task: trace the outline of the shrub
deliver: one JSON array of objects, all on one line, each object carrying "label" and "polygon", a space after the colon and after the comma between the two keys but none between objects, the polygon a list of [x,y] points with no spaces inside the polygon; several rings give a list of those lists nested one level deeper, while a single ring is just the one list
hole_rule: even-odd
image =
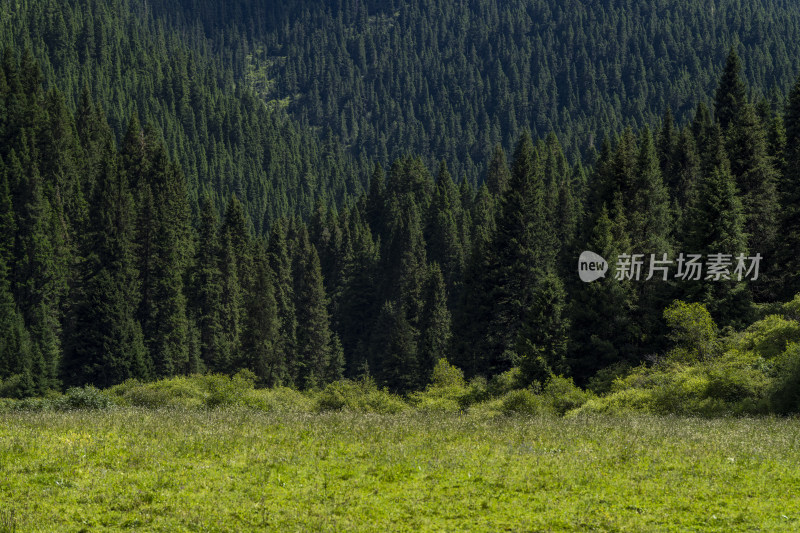
[{"label": "shrub", "polygon": [[652,392],[648,390],[640,389],[626,389],[614,392],[601,398],[596,397],[589,400],[580,407],[568,412],[566,416],[570,418],[585,415],[593,415],[626,416],[632,413],[648,413],[652,412],[652,406],[654,402]]},{"label": "shrub", "polygon": [[778,315],[770,315],[756,322],[747,328],[743,333],[738,336],[736,347],[740,350],[746,350],[753,351],[764,358],[771,359],[776,357],[785,351],[788,345],[800,341],[800,324],[794,320],[788,320]]},{"label": "shrub", "polygon": [[551,407],[554,412],[559,415],[563,415],[570,410],[578,408],[589,400],[594,395],[581,389],[574,384],[572,378],[566,378],[559,376],[555,376],[550,379],[544,389],[543,393],[544,399]]},{"label": "shrub", "polygon": [[748,352],[729,351],[712,365],[707,365],[706,371],[708,379],[706,394],[709,398],[719,399],[729,403],[738,403],[748,400],[760,401],[765,397],[769,382],[769,378],[764,372],[763,358],[752,353]]},{"label": "shrub", "polygon": [[276,387],[267,389],[256,389],[249,393],[245,398],[245,405],[251,408],[267,412],[310,412],[314,411],[315,402],[308,395],[296,390],[286,387]]},{"label": "shrub", "polygon": [[501,410],[506,414],[514,414],[539,415],[544,414],[547,410],[541,397],[537,395],[529,389],[518,389],[507,393],[502,399]]},{"label": "shrub", "polygon": [[205,405],[210,408],[238,405],[246,405],[248,393],[252,392],[254,388],[253,380],[249,378],[252,372],[240,372],[232,377],[220,374],[214,374],[203,376],[202,382],[204,383],[206,391],[205,401]]},{"label": "shrub", "polygon": [[29,395],[33,387],[30,377],[20,374],[13,374],[4,380],[0,380],[0,397],[21,399]]},{"label": "shrub", "polygon": [[465,393],[459,398],[459,402],[462,409],[466,409],[475,404],[488,400],[490,397],[487,380],[482,376],[476,376],[470,380],[466,387]]},{"label": "shrub", "polygon": [[507,371],[492,377],[488,384],[488,392],[491,397],[499,397],[504,395],[513,390],[518,389],[523,387],[523,377],[521,371],[517,366]]},{"label": "shrub", "polygon": [[800,344],[794,344],[789,347],[779,360],[777,376],[773,381],[768,392],[768,400],[770,408],[774,411],[781,414],[794,414],[800,412]]},{"label": "shrub", "polygon": [[[456,412],[466,409],[471,402],[474,394],[480,394],[479,390],[468,388],[464,379],[462,370],[450,364],[444,359],[440,359],[434,368],[431,382],[425,390],[411,393],[408,398],[411,404],[419,410],[428,411],[441,411]],[[475,380],[474,385],[479,386],[480,382]]]},{"label": "shrub", "polygon": [[616,380],[624,378],[631,373],[631,368],[629,364],[624,362],[618,362],[600,370],[592,377],[588,381],[587,389],[598,395],[603,395],[612,391],[613,385]]},{"label": "shrub", "polygon": [[407,406],[400,398],[383,389],[379,389],[371,379],[363,379],[358,381],[342,380],[331,383],[320,392],[316,400],[316,407],[317,411],[346,410],[386,414],[396,413],[405,410]]},{"label": "shrub", "polygon": [[197,375],[193,376],[183,376],[145,383],[132,379],[111,388],[109,392],[123,404],[151,409],[174,407],[199,407],[205,405],[205,393],[202,380],[203,376]]},{"label": "shrub", "polygon": [[716,325],[704,305],[696,303],[687,303],[677,300],[664,310],[664,317],[667,324],[672,330],[670,336],[677,346],[669,355],[670,360],[687,361],[702,361],[714,355],[717,350],[717,334]]},{"label": "shrub", "polygon": [[466,384],[464,378],[463,371],[455,366],[450,364],[446,359],[442,358],[436,364],[433,369],[430,387],[451,387],[464,388]]},{"label": "shrub", "polygon": [[74,387],[67,390],[64,396],[53,402],[53,406],[58,410],[76,410],[78,409],[95,410],[107,409],[115,405],[108,393],[100,390],[91,385],[81,387]]}]

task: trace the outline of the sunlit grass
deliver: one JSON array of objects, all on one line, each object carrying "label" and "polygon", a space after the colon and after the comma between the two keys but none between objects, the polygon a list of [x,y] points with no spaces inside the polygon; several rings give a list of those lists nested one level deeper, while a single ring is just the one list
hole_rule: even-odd
[{"label": "sunlit grass", "polygon": [[96,412],[0,412],[0,529],[21,531],[112,531],[124,529],[143,531],[551,531],[666,531],[797,530],[800,526],[800,441],[797,421],[782,419],[700,419],[643,417],[627,419],[493,417],[412,412],[390,415],[346,413],[265,413],[248,410],[156,410],[122,409]]}]

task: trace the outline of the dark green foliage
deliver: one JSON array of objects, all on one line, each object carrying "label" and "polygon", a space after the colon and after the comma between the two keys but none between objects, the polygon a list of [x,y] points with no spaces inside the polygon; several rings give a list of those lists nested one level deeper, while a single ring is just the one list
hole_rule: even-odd
[{"label": "dark green foliage", "polygon": [[285,370],[287,383],[292,383],[296,376],[292,364],[297,344],[297,320],[292,277],[292,268],[287,246],[284,223],[282,221],[275,224],[271,231],[267,253],[269,265],[275,280],[275,296],[279,321],[278,337],[275,341],[276,357],[280,360],[284,361],[287,367]]},{"label": "dark green foliage", "polygon": [[742,66],[740,58],[733,47],[731,47],[715,95],[714,109],[716,120],[720,125],[724,132],[737,120],[747,102],[747,90],[742,79]]},{"label": "dark green foliage", "polygon": [[536,295],[538,278],[554,269],[558,244],[548,222],[545,207],[545,187],[539,152],[535,151],[529,132],[524,132],[518,143],[514,156],[509,188],[502,198],[493,247],[494,263],[491,268],[492,289],[495,302],[495,315],[491,328],[491,334],[496,344],[486,356],[496,361],[491,371],[506,370],[511,362],[505,360],[504,351],[515,344],[523,323]]},{"label": "dark green foliage", "polygon": [[253,279],[249,290],[246,294],[244,303],[245,313],[243,322],[242,347],[244,366],[252,370],[261,382],[271,386],[280,385],[288,379],[288,369],[286,359],[279,347],[279,336],[280,322],[274,288],[274,280],[265,249],[259,244],[254,260],[253,269]]},{"label": "dark green foliage", "polygon": [[432,374],[435,364],[441,359],[448,359],[448,353],[451,337],[451,322],[450,313],[447,307],[447,294],[443,277],[440,269],[437,263],[431,263],[425,289],[425,301],[420,322],[421,326],[420,343],[418,349],[418,356],[422,381]]},{"label": "dark green foliage", "polygon": [[[299,384],[310,389],[325,384],[331,374],[340,374],[331,366],[331,357],[334,341],[330,328],[330,320],[327,308],[328,300],[324,290],[319,259],[316,249],[312,246],[302,264],[297,292],[297,360]],[[340,358],[339,353],[333,354]]]},{"label": "dark green foliage", "polygon": [[126,379],[148,377],[152,371],[148,364],[149,357],[137,316],[139,297],[139,283],[134,254],[133,199],[116,155],[107,152],[95,189],[90,210],[90,231],[87,241],[88,246],[76,287],[74,316],[70,321],[69,339],[64,354],[64,380],[68,383],[89,383],[103,387],[122,382]]},{"label": "dark green foliage", "polygon": [[782,260],[784,271],[781,276],[783,285],[782,298],[787,299],[800,291],[800,277],[794,274],[800,271],[800,77],[790,92],[785,114],[784,121],[786,132],[785,166],[780,188],[781,202],[783,207],[779,255]]},{"label": "dark green foliage", "polygon": [[202,198],[195,263],[192,273],[194,290],[192,305],[193,312],[199,331],[200,358],[207,368],[215,370],[225,367],[222,324],[222,273],[219,267],[219,245],[217,231],[217,219],[212,200],[208,195]]},{"label": "dark green foliage", "polygon": [[727,54],[735,47],[747,60],[740,73],[752,86],[766,93],[773,85],[784,91],[792,82],[800,53],[800,18],[794,4],[725,2],[713,4],[681,0],[665,5],[656,1],[633,2],[578,0],[567,5],[556,0],[457,2],[445,0],[397,2],[384,1],[350,2],[292,0],[278,4],[241,0],[230,10],[208,1],[148,2],[154,11],[174,20],[201,21],[202,30],[221,48],[236,42],[237,53],[230,53],[235,76],[248,82],[268,102],[287,102],[289,113],[331,134],[361,159],[388,164],[410,152],[422,155],[430,168],[445,158],[457,182],[463,177],[475,185],[487,173],[496,143],[508,150],[526,127],[538,138],[555,131],[571,157],[598,149],[604,133],[655,125],[668,107],[679,124],[689,119],[698,102],[712,96]]},{"label": "dark green foliage", "polygon": [[[430,384],[440,360],[456,363],[477,386],[511,370],[517,385],[544,384],[567,372],[581,384],[606,367],[627,368],[671,352],[662,311],[676,298],[704,304],[721,327],[745,325],[754,314],[753,302],[773,302],[794,287],[796,217],[800,99],[794,90],[782,120],[775,93],[753,105],[744,77],[760,86],[785,83],[784,67],[795,45],[769,63],[743,38],[749,71],[732,52],[715,92],[714,117],[702,100],[717,81],[708,61],[676,60],[676,35],[697,29],[695,19],[646,46],[636,39],[640,26],[658,28],[648,3],[623,9],[576,3],[577,14],[614,14],[609,25],[622,31],[613,50],[587,52],[608,42],[591,17],[570,23],[562,6],[430,3],[314,5],[273,7],[242,0],[230,14],[199,1],[189,23],[182,0],[168,13],[162,0],[152,0],[144,10],[125,0],[10,3],[0,0],[0,42],[31,45],[3,51],[0,89],[0,392],[23,397],[70,385],[112,385],[130,378],[152,379],[196,372],[246,373],[251,384],[318,389],[346,376],[370,375],[376,385],[406,394]],[[762,253],[763,281],[677,281],[615,279],[615,259],[622,253],[673,255],[680,253]],[[575,276],[575,261],[583,249],[601,254],[612,266],[605,278],[586,285]],[[418,400],[429,408],[461,409],[461,401],[435,383]],[[725,381],[722,369],[709,377],[718,398],[749,394],[739,377]],[[225,378],[213,379],[214,405],[228,403]],[[667,100],[674,104],[654,134],[645,126],[666,110]],[[781,10],[753,7],[753,21]],[[718,63],[730,43],[709,48]],[[517,141],[510,168],[503,148]],[[595,153],[595,133],[611,134]],[[436,7],[440,28],[423,17]],[[795,30],[783,25],[771,37]],[[681,2],[677,11],[696,13]]]}]

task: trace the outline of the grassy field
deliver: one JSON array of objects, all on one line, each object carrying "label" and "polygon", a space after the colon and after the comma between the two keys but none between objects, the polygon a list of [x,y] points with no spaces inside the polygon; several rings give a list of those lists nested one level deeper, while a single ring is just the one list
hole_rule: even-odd
[{"label": "grassy field", "polygon": [[376,415],[339,412],[316,414],[270,414],[238,409],[150,411],[130,408],[106,411],[0,413],[0,531],[486,531],[798,531],[800,524],[800,426],[796,420],[766,419],[732,419],[710,420],[677,418],[581,419],[502,417],[483,419],[472,415],[414,413]]}]

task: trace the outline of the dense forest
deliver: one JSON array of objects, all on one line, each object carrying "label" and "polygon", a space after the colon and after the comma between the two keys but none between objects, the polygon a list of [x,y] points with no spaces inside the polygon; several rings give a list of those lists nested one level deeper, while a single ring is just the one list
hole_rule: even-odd
[{"label": "dense forest", "polygon": [[[223,15],[210,3],[190,2],[168,15],[158,3],[88,0],[61,3],[0,0],[3,49],[0,72],[0,395],[21,397],[88,383],[100,386],[193,373],[252,371],[261,385],[316,388],[344,377],[370,376],[394,392],[424,389],[438,360],[447,359],[470,376],[492,377],[516,366],[527,384],[564,374],[582,385],[600,370],[651,361],[672,346],[664,312],[676,300],[703,303],[724,332],[746,327],[768,303],[791,300],[800,290],[800,174],[800,81],[783,94],[792,76],[795,11],[765,3],[721,22],[732,43],[713,65],[687,59],[658,66],[689,32],[719,48],[726,39],[709,31],[707,18],[672,24],[660,40],[641,32],[649,25],[603,14],[615,5],[583,6],[588,15],[567,20],[558,6],[547,12],[545,2],[525,4],[526,16],[488,2],[469,2],[457,8],[380,5],[297,3],[280,12],[241,1]],[[618,255],[721,254],[763,257],[759,279],[627,280],[612,275]],[[581,251],[592,250],[612,263],[607,278],[587,285],[576,274]],[[618,30],[606,43],[629,43],[597,59],[585,51],[603,49],[596,39]],[[656,2],[624,10],[632,17],[651,17]],[[442,56],[471,49],[486,53],[443,61]],[[497,31],[509,40],[492,52]],[[515,66],[518,58],[535,58],[534,65]],[[768,32],[764,21],[782,21]]]},{"label": "dense forest", "polygon": [[265,7],[262,2],[239,0],[222,4],[203,0],[181,0],[177,2],[150,1],[150,5],[172,23],[212,37],[218,49],[232,49],[230,60],[238,79],[246,79],[258,94],[286,106],[295,118],[337,138],[361,161],[374,159],[386,165],[408,153],[420,154],[432,169],[442,158],[448,161],[455,179],[478,184],[484,178],[495,143],[511,149],[523,129],[530,129],[535,139],[556,133],[571,163],[599,148],[603,139],[625,129],[654,125],[669,107],[680,123],[691,119],[697,104],[713,93],[720,69],[732,45],[747,61],[743,74],[755,96],[777,102],[793,83],[800,54],[800,15],[792,3],[769,0],[700,2],[688,0],[630,2],[622,0],[483,0],[453,1],[342,0],[290,1]]}]

